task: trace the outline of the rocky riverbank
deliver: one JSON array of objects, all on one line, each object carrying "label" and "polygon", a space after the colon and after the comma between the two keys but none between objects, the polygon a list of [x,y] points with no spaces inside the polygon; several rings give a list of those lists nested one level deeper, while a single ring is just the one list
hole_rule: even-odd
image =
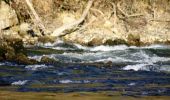
[{"label": "rocky riverbank", "polygon": [[[145,0],[140,1],[132,0],[114,0],[116,1],[108,0],[98,0],[93,2],[93,4],[84,22],[70,30],[64,31],[64,33],[69,33],[61,37],[66,41],[74,43],[78,43],[84,45],[89,45],[89,46],[106,44],[111,45],[123,44],[140,46],[144,45],[157,44],[169,44],[170,38],[170,24],[169,26],[170,18],[170,11],[169,13],[170,8],[169,6],[170,2],[167,0],[160,1],[160,0],[156,1],[152,0],[151,1]],[[84,9],[87,5],[87,1],[83,0],[68,0],[64,2],[59,0],[60,1],[50,0],[43,0],[45,1],[34,0],[33,3],[35,9],[42,19],[46,28],[51,32],[52,32],[57,28],[63,25],[74,22],[80,18]]]},{"label": "rocky riverbank", "polygon": [[[152,1],[145,0],[141,1],[131,0],[117,0],[113,1],[109,0],[98,0],[93,2],[93,4],[85,20],[78,26],[68,30],[64,31],[66,35],[59,37],[67,42],[76,43],[83,45],[93,46],[100,45],[116,45],[121,44],[141,46],[145,45],[156,44],[170,44],[170,13],[169,0],[157,1]],[[86,7],[87,1],[83,0],[74,0],[74,4],[72,0],[65,1],[45,0],[41,1],[37,0],[32,1],[34,7],[36,11],[41,18],[43,23],[47,29],[47,33],[42,34],[34,21],[35,20],[28,7],[25,1],[17,0],[0,0],[0,14],[1,12],[0,20],[0,24],[1,52],[2,50],[0,59],[8,60],[13,59],[17,57],[26,59],[23,48],[24,49],[23,45],[34,45],[40,42],[44,43],[56,41],[56,37],[51,36],[51,33],[57,28],[61,26],[75,21],[80,18],[85,7]],[[19,48],[19,51],[15,50]]]},{"label": "rocky riverbank", "polygon": [[[114,1],[108,0],[99,0],[94,2],[89,12],[88,16],[81,25],[70,30],[65,31],[63,32],[69,33],[61,37],[66,41],[69,42],[77,43],[85,45],[100,45],[104,44],[109,45],[124,44],[141,46],[142,45],[157,44],[161,43],[165,44],[169,44],[170,40],[170,24],[169,26],[170,18],[170,11],[169,13],[170,8],[168,4],[170,3],[168,0],[158,1],[150,1],[146,0],[142,1],[130,0],[132,1],[126,0],[118,0]],[[9,1],[3,0],[1,1],[0,12],[1,13],[0,20],[0,26],[1,34],[5,34],[8,38],[9,36],[13,37],[14,36],[22,39],[25,44],[35,44],[39,41],[46,42],[55,40],[50,34],[57,28],[63,25],[76,21],[81,15],[87,3],[86,1],[82,0],[83,1],[75,0],[73,4],[70,0],[63,2],[64,1],[46,0],[41,1],[39,0],[35,0],[32,2],[35,9],[41,18],[45,26],[48,31],[47,37],[38,38],[42,36],[39,30],[33,21],[32,15],[29,9],[24,1],[16,0]]]}]

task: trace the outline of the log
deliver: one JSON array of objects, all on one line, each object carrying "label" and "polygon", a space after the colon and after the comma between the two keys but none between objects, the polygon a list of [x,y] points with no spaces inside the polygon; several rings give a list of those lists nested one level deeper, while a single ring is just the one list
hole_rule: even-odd
[{"label": "log", "polygon": [[95,0],[89,0],[85,9],[83,12],[82,16],[80,17],[81,18],[71,23],[66,24],[54,30],[54,32],[50,35],[56,37],[62,36],[67,34],[69,33],[64,33],[64,31],[72,28],[75,26],[79,25],[82,21],[83,22],[86,17],[87,16],[90,9],[94,1]]}]

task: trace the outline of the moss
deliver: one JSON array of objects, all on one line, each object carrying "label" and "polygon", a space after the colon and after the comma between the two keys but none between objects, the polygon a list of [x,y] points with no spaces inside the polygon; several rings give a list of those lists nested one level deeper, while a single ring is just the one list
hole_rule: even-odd
[{"label": "moss", "polygon": [[18,63],[25,64],[33,64],[37,63],[37,62],[28,58],[26,54],[25,49],[23,45],[23,43],[21,39],[13,38],[9,38],[8,37],[4,38],[4,39],[0,41],[1,42],[0,47],[0,61],[7,60],[5,61],[10,61],[14,62],[13,61]]},{"label": "moss", "polygon": [[35,60],[32,60],[27,57],[27,56],[22,53],[20,53],[16,55],[16,59],[14,60],[18,63],[23,64],[34,64],[39,63]]},{"label": "moss", "polygon": [[123,44],[127,45],[128,44],[125,40],[121,39],[116,39],[114,40],[110,39],[106,41],[105,44],[106,45],[118,45]]},{"label": "moss", "polygon": [[43,55],[48,54],[61,54],[65,52],[61,50],[56,50],[47,48],[43,48],[39,47],[40,48],[27,48],[26,51],[28,54],[37,55],[42,55],[45,54]]},{"label": "moss", "polygon": [[38,41],[44,43],[49,43],[47,42],[53,43],[57,40],[53,37],[49,36],[42,36],[38,38]]},{"label": "moss", "polygon": [[44,56],[41,58],[41,62],[44,63],[51,64],[55,64],[57,61],[54,59],[50,58],[46,56]]}]

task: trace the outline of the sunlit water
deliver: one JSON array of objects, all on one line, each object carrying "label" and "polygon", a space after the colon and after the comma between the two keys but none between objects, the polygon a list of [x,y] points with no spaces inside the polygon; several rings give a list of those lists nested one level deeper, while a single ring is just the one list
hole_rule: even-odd
[{"label": "sunlit water", "polygon": [[34,65],[18,65],[14,63],[8,62],[0,62],[0,83],[1,87],[0,89],[4,89],[4,85],[10,87],[9,90],[22,91],[26,92],[29,91],[33,91],[40,92],[44,91],[49,92],[79,92],[86,91],[84,92],[109,91],[120,91],[124,95],[170,95],[170,46],[162,45],[154,45],[143,47],[127,46],[123,45],[113,46],[103,46],[89,47],[83,46],[76,44],[70,44],[60,41],[53,44],[48,44],[36,46],[38,47],[45,48],[51,50],[62,51],[62,53],[36,54],[29,52],[29,57],[36,60],[40,61],[42,56],[46,56],[60,62],[53,64],[47,64],[43,63]]}]

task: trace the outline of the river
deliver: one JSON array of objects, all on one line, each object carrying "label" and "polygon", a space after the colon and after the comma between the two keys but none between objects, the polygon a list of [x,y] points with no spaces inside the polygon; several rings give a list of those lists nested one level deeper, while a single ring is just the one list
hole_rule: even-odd
[{"label": "river", "polygon": [[170,46],[164,45],[154,45],[142,47],[130,46],[123,45],[109,46],[100,46],[90,47],[82,46],[78,44],[65,43],[62,41],[58,41],[53,44],[38,45],[32,48],[28,47],[28,52],[29,58],[35,59],[40,61],[43,55],[56,60],[56,63],[51,64],[43,63],[38,64],[34,65],[21,65],[11,62],[0,62],[0,90],[16,91],[23,92],[64,92],[68,93],[73,92],[86,92],[109,91],[119,91],[122,95],[135,96],[170,96]]}]

